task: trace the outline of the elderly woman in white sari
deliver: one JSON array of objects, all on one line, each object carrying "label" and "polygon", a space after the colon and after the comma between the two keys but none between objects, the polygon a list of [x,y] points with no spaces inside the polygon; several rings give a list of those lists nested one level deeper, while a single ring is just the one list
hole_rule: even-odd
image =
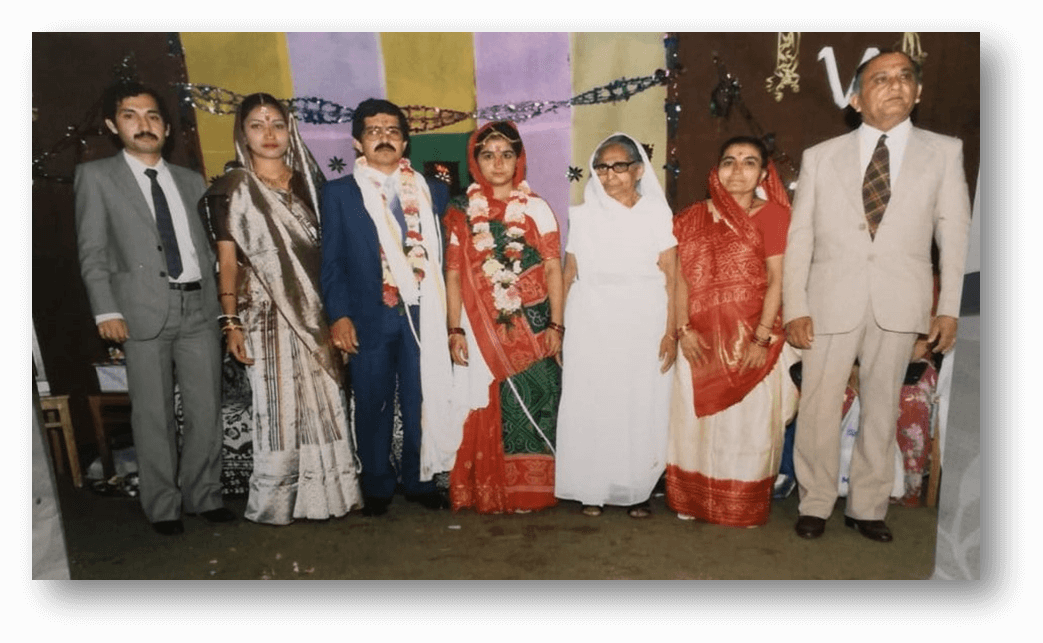
[{"label": "elderly woman in white sari", "polygon": [[666,467],[671,368],[676,356],[673,295],[677,261],[671,211],[642,146],[630,136],[616,133],[600,143],[590,160],[591,177],[584,189],[584,203],[571,209],[564,273],[565,294],[562,401],[559,409],[555,496],[581,502],[585,515],[599,516],[604,505],[624,506],[633,518],[650,516],[649,498]]},{"label": "elderly woman in white sari", "polygon": [[321,258],[318,193],[325,179],[298,133],[294,117],[277,99],[265,93],[247,95],[237,111],[233,134],[238,165],[219,178],[202,198],[218,253],[221,322],[229,353],[246,366],[252,389],[253,468],[245,517],[251,521],[280,525],[299,519],[322,519],[343,515],[361,505],[355,446],[341,383],[342,362],[331,346],[318,283]]}]

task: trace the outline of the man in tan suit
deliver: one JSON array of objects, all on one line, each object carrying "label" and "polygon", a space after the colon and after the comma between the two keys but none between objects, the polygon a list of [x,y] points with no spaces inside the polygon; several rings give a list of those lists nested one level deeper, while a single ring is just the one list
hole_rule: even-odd
[{"label": "man in tan suit", "polygon": [[[854,362],[858,358],[862,412],[851,464],[845,523],[873,541],[890,542],[893,534],[884,522],[894,475],[895,434],[901,385],[917,335],[925,333],[935,352],[947,352],[955,342],[970,215],[961,141],[913,127],[908,117],[921,96],[920,66],[902,52],[882,52],[858,68],[851,104],[863,119],[859,129],[805,150],[784,260],[783,304],[788,342],[803,350],[803,379],[795,446],[795,463],[800,495],[797,535],[809,539],[821,536],[837,498],[841,414],[844,389]],[[933,283],[931,255],[932,236],[940,249],[941,288],[936,316],[931,317]]]}]

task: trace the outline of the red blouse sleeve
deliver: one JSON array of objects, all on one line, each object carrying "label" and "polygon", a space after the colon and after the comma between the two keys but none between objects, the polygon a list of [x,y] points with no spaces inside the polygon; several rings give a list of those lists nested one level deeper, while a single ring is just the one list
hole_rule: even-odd
[{"label": "red blouse sleeve", "polygon": [[447,233],[447,242],[444,260],[446,270],[460,271],[463,267],[463,253],[460,224],[461,226],[461,213],[454,208],[450,206],[444,216],[444,223]]},{"label": "red blouse sleeve", "polygon": [[764,244],[765,256],[769,257],[784,254],[791,214],[789,209],[774,203],[769,203],[753,217],[754,222],[762,237]]}]

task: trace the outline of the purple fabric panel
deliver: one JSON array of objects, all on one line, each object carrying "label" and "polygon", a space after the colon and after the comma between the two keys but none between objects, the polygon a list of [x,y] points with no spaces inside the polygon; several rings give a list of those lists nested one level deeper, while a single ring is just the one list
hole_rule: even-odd
[{"label": "purple fabric panel", "polygon": [[[572,93],[569,57],[570,50],[568,33],[475,33],[476,83],[477,104],[479,109],[492,105],[535,100],[562,100],[570,98]],[[571,151],[570,131],[571,121],[570,108],[564,107],[553,113],[541,115],[518,124],[525,144],[527,157],[527,179],[532,189],[547,201],[558,219],[563,240],[566,232],[569,195],[567,172]]]},{"label": "purple fabric panel", "polygon": [[[312,96],[321,98],[352,108],[366,98],[386,98],[383,62],[378,33],[286,33],[295,94],[299,96]],[[352,146],[351,122],[339,124],[300,124],[300,133],[328,179],[334,179],[351,172],[355,156]],[[346,164],[342,173],[330,169],[329,160],[337,156]]]}]

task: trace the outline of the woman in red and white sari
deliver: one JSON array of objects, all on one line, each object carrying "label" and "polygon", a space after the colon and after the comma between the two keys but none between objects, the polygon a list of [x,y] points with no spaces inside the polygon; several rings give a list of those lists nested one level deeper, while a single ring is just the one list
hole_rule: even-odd
[{"label": "woman in red and white sari", "polygon": [[480,513],[516,513],[542,509],[556,504],[554,493],[554,444],[561,385],[560,352],[564,333],[560,241],[556,218],[546,202],[530,190],[525,180],[526,154],[516,127],[508,121],[495,121],[480,128],[469,138],[468,163],[473,180],[465,197],[451,200],[444,218],[448,241],[446,253],[446,291],[450,349],[457,389],[466,391],[466,402],[458,405],[464,432],[450,476],[450,498],[452,509],[471,508]]},{"label": "woman in red and white sari", "polygon": [[[683,519],[697,519],[723,525],[747,527],[763,524],[768,520],[774,481],[779,468],[785,425],[796,411],[797,391],[788,375],[788,366],[796,360],[796,353],[786,344],[780,316],[782,265],[790,214],[789,201],[761,140],[738,136],[722,145],[719,163],[709,174],[710,199],[689,206],[675,217],[674,226],[682,278],[677,280],[677,320],[685,320],[676,331],[683,358],[677,361],[672,400],[666,480],[668,505]],[[757,187],[762,189],[767,200],[757,197]]]}]

